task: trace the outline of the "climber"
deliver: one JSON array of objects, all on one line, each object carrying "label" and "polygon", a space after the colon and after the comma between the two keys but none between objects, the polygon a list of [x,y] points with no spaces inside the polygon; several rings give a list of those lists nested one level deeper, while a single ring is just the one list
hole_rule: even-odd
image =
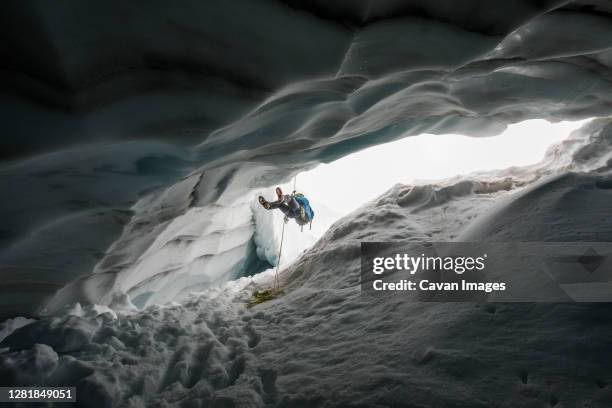
[{"label": "climber", "polygon": [[265,208],[269,210],[279,208],[285,216],[285,223],[291,218],[295,219],[296,223],[301,226],[310,223],[311,225],[314,214],[307,198],[303,194],[294,192],[290,195],[284,195],[281,188],[276,187],[277,200],[273,202],[268,202],[263,196],[259,196],[259,203]]}]

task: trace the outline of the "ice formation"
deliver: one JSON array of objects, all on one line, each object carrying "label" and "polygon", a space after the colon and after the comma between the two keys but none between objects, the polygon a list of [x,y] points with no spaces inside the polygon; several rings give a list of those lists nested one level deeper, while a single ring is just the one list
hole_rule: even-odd
[{"label": "ice formation", "polygon": [[[610,196],[612,24],[610,3],[598,0],[522,0],[493,3],[487,0],[341,1],[187,1],[172,7],[161,1],[117,5],[112,2],[7,2],[1,17],[2,93],[0,100],[3,127],[0,202],[0,318],[9,318],[0,329],[0,376],[5,384],[78,385],[82,406],[399,406],[511,407],[558,406],[612,406],[609,308],[605,305],[453,305],[447,304],[367,303],[359,296],[359,240],[609,240],[612,228],[608,211]],[[396,186],[378,199],[339,220],[316,242],[316,238],[337,216],[320,212],[320,231],[305,232],[301,246],[287,246],[283,297],[247,311],[243,303],[253,291],[271,284],[280,219],[253,211],[255,196],[305,170],[375,144],[419,134],[459,133],[477,137],[497,134],[509,124],[532,118],[558,120],[600,117],[553,151],[539,165],[445,181],[441,185]]]}]

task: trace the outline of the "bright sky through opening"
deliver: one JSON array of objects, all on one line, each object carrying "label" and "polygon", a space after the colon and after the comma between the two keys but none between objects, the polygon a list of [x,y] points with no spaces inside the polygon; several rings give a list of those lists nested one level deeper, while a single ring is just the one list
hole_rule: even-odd
[{"label": "bright sky through opening", "polygon": [[493,137],[481,138],[450,134],[446,135],[437,135],[427,134],[405,138],[398,141],[376,146],[350,155],[329,164],[323,164],[312,170],[299,174],[297,178],[298,191],[303,192],[315,203],[322,204],[339,213],[344,215],[385,192],[397,183],[409,184],[423,180],[437,180],[478,171],[499,169],[534,164],[541,160],[550,146],[568,137],[572,131],[582,126],[587,121],[550,123],[544,120],[530,120],[509,126],[502,134]]}]

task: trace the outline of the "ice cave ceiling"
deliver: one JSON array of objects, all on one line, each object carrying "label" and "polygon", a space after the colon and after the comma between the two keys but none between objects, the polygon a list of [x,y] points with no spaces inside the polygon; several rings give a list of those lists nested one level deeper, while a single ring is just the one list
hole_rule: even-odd
[{"label": "ice cave ceiling", "polygon": [[[483,137],[502,131],[506,124],[530,118],[573,119],[611,115],[612,107],[612,5],[609,1],[491,0],[332,1],[268,0],[201,1],[59,2],[8,0],[0,13],[1,115],[3,127],[0,172],[0,242],[0,315],[35,315],[68,283],[96,271],[95,285],[116,286],[118,274],[134,265],[168,224],[194,206],[202,207],[235,197],[248,188],[270,185],[317,163],[330,161],[359,149],[413,134],[454,132]],[[78,293],[99,302],[88,285]],[[142,282],[132,277],[121,280],[136,286]]]}]

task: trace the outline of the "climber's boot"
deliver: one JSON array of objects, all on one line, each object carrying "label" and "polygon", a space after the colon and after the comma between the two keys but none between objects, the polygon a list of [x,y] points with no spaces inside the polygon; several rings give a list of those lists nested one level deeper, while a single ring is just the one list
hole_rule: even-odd
[{"label": "climber's boot", "polygon": [[259,196],[258,199],[259,203],[266,209],[270,209],[270,203],[266,201],[264,197],[263,196]]}]

